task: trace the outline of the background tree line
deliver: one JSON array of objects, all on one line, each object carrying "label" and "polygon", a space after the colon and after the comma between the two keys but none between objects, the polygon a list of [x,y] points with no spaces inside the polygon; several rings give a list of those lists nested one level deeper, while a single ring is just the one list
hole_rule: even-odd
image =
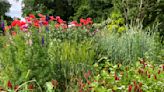
[{"label": "background tree line", "polygon": [[[125,24],[130,24],[135,25],[139,23],[142,23],[144,27],[151,26],[158,23],[160,33],[162,34],[160,35],[164,35],[164,7],[164,0],[23,0],[24,5],[23,10],[23,16],[27,15],[31,13],[37,14],[40,13],[48,15],[59,16],[65,20],[67,21],[72,20],[76,20],[80,18],[83,18],[90,17],[94,19],[94,22],[101,22],[105,20],[110,16],[113,11],[119,11],[121,15],[125,20]],[[5,0],[1,0],[3,1],[0,1],[1,8],[0,11],[0,15],[4,15],[8,10],[10,6],[10,4]]]}]

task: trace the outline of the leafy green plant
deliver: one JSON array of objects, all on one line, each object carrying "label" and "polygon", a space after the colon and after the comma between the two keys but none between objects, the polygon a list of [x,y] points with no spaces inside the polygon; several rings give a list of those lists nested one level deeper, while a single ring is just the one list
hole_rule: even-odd
[{"label": "leafy green plant", "polygon": [[93,77],[91,84],[87,87],[92,87],[92,92],[110,92],[115,91],[120,92],[125,91],[132,92],[153,91],[157,91],[161,92],[164,90],[163,87],[164,86],[163,79],[163,72],[164,74],[163,67],[164,69],[163,65],[156,65],[146,61],[144,59],[140,59],[140,62],[135,62],[137,63],[130,66],[122,66],[121,64],[115,65],[112,64],[107,61],[106,61],[103,63],[95,63],[94,65],[96,72],[97,70],[97,75]]},{"label": "leafy green plant", "polygon": [[112,15],[111,13],[111,21],[112,19],[111,23],[108,24],[108,30],[113,31],[120,33],[123,33],[121,32],[126,31],[127,27],[126,29],[124,18],[121,16],[120,12],[116,11],[113,11]]}]

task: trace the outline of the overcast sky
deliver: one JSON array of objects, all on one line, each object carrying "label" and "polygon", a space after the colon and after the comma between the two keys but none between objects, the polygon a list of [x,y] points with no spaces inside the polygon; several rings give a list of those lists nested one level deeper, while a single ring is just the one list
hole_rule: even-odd
[{"label": "overcast sky", "polygon": [[22,0],[17,1],[15,0],[8,0],[11,5],[11,7],[8,13],[6,13],[6,15],[11,16],[13,19],[15,17],[22,18],[21,15],[22,14],[21,7],[21,2]]}]

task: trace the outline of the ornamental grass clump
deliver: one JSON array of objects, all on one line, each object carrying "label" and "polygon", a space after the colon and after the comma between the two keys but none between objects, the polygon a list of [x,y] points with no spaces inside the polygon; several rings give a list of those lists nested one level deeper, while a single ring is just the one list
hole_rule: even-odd
[{"label": "ornamental grass clump", "polygon": [[102,60],[100,59],[106,57],[107,60],[113,63],[119,63],[127,65],[128,64],[132,64],[140,58],[145,58],[155,62],[156,63],[163,63],[163,61],[160,56],[163,54],[161,53],[163,48],[158,38],[158,34],[156,33],[149,33],[145,28],[145,30],[133,27],[134,28],[129,28],[126,32],[122,32],[121,34],[116,32],[112,32],[105,30],[98,33],[96,38],[98,48],[97,50],[99,54],[98,55],[98,60]]}]

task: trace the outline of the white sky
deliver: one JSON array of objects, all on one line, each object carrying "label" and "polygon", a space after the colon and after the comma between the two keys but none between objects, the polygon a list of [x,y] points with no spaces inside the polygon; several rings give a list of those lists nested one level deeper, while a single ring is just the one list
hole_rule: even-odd
[{"label": "white sky", "polygon": [[22,10],[21,6],[22,8],[21,2],[22,0],[17,1],[15,0],[8,0],[11,5],[11,7],[8,13],[5,14],[12,17],[12,18],[17,17],[18,18],[22,18],[21,15],[22,13],[21,8]]}]

